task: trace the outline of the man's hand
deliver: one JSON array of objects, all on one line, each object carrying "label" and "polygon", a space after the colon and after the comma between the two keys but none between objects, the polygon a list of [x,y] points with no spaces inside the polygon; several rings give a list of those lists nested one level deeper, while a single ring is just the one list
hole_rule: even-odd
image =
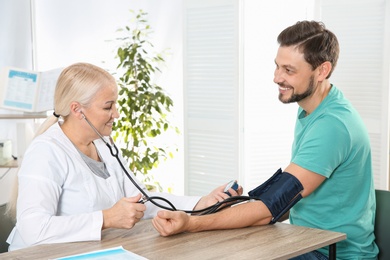
[{"label": "man's hand", "polygon": [[168,211],[162,210],[164,211],[159,211],[152,221],[153,225],[158,232],[163,236],[168,236],[184,232],[189,230],[188,229],[189,221],[190,221],[189,217],[185,212],[181,211]]}]

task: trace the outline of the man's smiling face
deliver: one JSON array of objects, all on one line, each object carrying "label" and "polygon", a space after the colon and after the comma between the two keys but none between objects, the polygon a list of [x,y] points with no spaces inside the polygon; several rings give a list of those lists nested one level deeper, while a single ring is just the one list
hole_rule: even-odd
[{"label": "man's smiling face", "polygon": [[275,60],[276,68],[274,74],[274,81],[279,87],[279,100],[284,103],[288,103],[299,102],[312,95],[316,88],[314,73],[310,64],[305,61],[304,56],[295,46],[291,46],[287,47],[279,47]]}]

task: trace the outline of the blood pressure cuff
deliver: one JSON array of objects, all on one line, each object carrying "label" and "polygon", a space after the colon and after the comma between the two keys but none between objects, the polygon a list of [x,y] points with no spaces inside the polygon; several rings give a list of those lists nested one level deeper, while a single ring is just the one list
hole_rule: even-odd
[{"label": "blood pressure cuff", "polygon": [[292,207],[302,198],[301,192],[303,189],[301,182],[294,176],[287,172],[283,172],[280,168],[274,175],[265,182],[256,188],[247,193],[249,196],[254,199],[260,200],[267,206],[271,213],[273,217],[270,224],[274,224],[276,222]]}]

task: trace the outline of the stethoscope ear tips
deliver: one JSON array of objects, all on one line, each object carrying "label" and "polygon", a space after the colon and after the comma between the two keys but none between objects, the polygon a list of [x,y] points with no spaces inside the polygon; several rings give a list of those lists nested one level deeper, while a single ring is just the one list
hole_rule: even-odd
[{"label": "stethoscope ear tips", "polygon": [[86,119],[85,115],[84,114],[81,110],[76,111],[79,112],[80,112],[83,118]]}]

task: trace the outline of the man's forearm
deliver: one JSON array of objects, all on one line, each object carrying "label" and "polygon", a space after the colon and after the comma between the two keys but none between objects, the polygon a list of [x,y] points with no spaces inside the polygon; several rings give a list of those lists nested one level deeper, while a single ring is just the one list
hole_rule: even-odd
[{"label": "man's forearm", "polygon": [[202,216],[191,216],[189,220],[188,224],[186,228],[188,232],[196,232],[208,230],[228,229],[239,228],[250,226],[261,225],[265,225],[269,223],[272,217],[270,212],[266,206],[260,201],[251,202],[245,203],[228,208],[216,213]]}]

